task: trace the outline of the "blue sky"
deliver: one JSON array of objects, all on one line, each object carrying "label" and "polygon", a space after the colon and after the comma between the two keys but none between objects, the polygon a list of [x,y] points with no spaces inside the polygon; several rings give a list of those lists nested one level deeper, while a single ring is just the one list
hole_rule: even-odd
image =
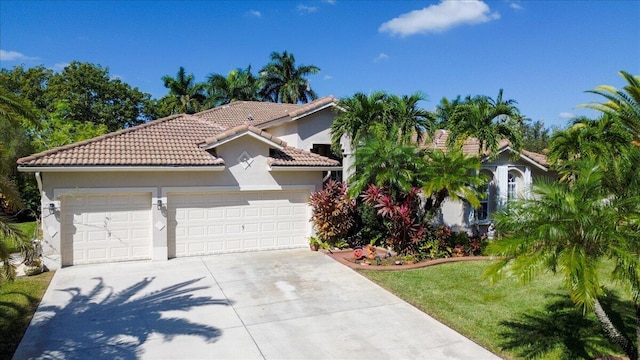
[{"label": "blue sky", "polygon": [[58,70],[73,60],[92,62],[109,68],[110,74],[159,98],[167,92],[160,78],[164,75],[175,75],[180,65],[202,82],[211,73],[227,74],[230,70],[251,64],[255,72],[267,63],[271,52],[288,50],[294,54],[298,64],[312,64],[322,68],[320,73],[309,78],[311,86],[320,95],[349,96],[356,92],[381,90],[400,95],[423,91],[429,99],[423,106],[433,110],[441,98],[481,94],[495,97],[501,87],[506,98],[516,100],[522,113],[533,120],[543,120],[547,126],[564,126],[573,115],[597,116],[593,111],[575,107],[600,98],[583,92],[603,83],[620,87],[625,84],[618,74],[619,69],[640,75],[640,1],[340,1],[117,1],[21,1],[1,0],[0,5],[0,66],[6,68],[21,64],[28,66],[44,65]]}]

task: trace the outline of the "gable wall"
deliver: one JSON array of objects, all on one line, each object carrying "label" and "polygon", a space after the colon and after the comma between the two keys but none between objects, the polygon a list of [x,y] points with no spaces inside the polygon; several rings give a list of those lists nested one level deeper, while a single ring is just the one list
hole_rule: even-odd
[{"label": "gable wall", "polygon": [[302,118],[279,125],[267,128],[265,130],[287,142],[287,144],[305,150],[310,151],[314,144],[331,144],[331,140],[330,127],[335,116],[331,107]]}]

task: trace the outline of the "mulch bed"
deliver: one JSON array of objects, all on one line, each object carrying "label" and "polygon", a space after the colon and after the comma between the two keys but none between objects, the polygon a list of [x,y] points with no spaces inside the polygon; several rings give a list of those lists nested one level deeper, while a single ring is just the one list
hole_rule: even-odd
[{"label": "mulch bed", "polygon": [[[343,264],[353,269],[360,270],[389,271],[393,271],[414,269],[446,263],[464,261],[472,261],[489,260],[493,257],[483,256],[468,256],[444,258],[422,261],[417,263],[397,265],[386,265],[382,266],[376,265],[374,261],[369,265],[362,264],[360,262],[355,262],[352,249],[348,249],[342,250],[323,251],[326,255]],[[383,256],[386,254],[386,250],[378,248],[377,253]]]}]

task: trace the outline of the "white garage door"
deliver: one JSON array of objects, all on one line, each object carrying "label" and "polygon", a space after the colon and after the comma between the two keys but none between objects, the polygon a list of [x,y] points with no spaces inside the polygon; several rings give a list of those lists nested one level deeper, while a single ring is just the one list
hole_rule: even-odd
[{"label": "white garage door", "polygon": [[129,194],[102,194],[68,195],[63,198],[61,212],[61,232],[62,264],[67,265],[145,259],[151,259],[151,193],[131,193]]},{"label": "white garage door", "polygon": [[248,191],[201,193],[181,193],[169,194],[168,201],[169,234],[169,257],[174,257],[231,252],[289,248],[306,246],[310,228],[309,216],[307,203],[310,192],[306,191]]}]

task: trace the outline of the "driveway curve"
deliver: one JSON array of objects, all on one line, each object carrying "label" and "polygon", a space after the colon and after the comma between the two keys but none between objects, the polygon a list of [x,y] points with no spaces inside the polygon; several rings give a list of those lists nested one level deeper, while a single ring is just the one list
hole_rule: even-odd
[{"label": "driveway curve", "polygon": [[299,249],[295,250],[231,254],[175,259],[164,262],[135,262],[67,267],[57,271],[13,359],[332,359],[499,359],[491,353],[348,268],[321,253]]}]

